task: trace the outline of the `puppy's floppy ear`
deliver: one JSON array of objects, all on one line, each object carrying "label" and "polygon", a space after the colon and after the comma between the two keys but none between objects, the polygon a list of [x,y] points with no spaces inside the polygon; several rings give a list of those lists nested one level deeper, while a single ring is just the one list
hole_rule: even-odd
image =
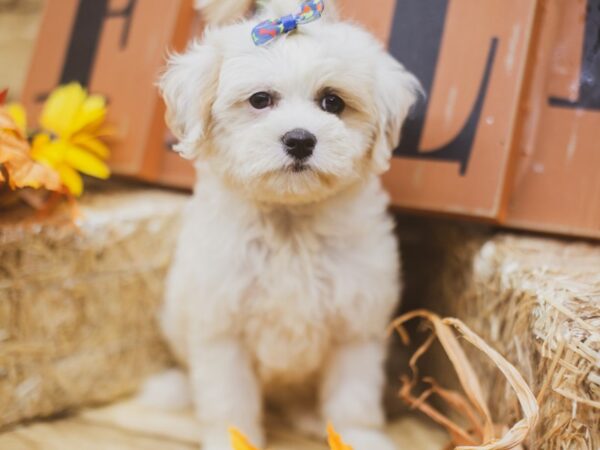
[{"label": "puppy's floppy ear", "polygon": [[207,128],[211,119],[211,109],[215,98],[218,79],[220,59],[216,48],[208,44],[197,42],[193,42],[185,53],[173,55],[169,59],[166,70],[159,80],[158,85],[167,107],[166,120],[169,127],[180,142],[172,147],[185,158],[190,159],[197,157],[201,151]]},{"label": "puppy's floppy ear", "polygon": [[378,173],[382,173],[389,169],[392,151],[397,147],[400,141],[402,126],[411,108],[423,94],[422,88],[416,77],[409,72],[396,60],[389,54],[382,52],[378,63],[376,76],[375,97],[378,115],[377,135],[373,152],[373,162],[374,170]]}]

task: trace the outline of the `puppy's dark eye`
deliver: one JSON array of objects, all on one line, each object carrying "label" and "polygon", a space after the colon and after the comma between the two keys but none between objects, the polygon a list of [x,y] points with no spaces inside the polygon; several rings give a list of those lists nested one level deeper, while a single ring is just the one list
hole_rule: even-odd
[{"label": "puppy's dark eye", "polygon": [[249,101],[253,108],[258,109],[264,109],[273,105],[273,97],[270,93],[266,92],[259,92],[254,94],[250,97]]},{"label": "puppy's dark eye", "polygon": [[345,108],[345,103],[342,98],[334,94],[327,94],[321,99],[320,104],[321,108],[325,111],[334,114],[338,115],[342,113]]}]

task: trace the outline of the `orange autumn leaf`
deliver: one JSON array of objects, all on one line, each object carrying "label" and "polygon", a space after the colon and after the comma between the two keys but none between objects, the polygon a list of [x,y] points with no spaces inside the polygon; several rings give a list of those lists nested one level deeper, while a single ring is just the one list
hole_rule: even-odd
[{"label": "orange autumn leaf", "polygon": [[4,103],[6,99],[8,91],[8,89],[3,89],[5,90],[0,91],[0,105],[1,107]]},{"label": "orange autumn leaf", "polygon": [[[8,177],[8,182],[11,188],[19,188],[26,187],[39,188],[43,187],[52,190],[59,190],[61,186],[60,178],[54,170],[35,161],[31,157],[29,144],[19,127],[9,114],[6,108],[0,108],[0,163]],[[0,171],[0,182],[6,182],[4,175]]]},{"label": "orange autumn leaf", "polygon": [[327,428],[328,438],[328,443],[331,450],[353,450],[352,447],[345,443],[343,441],[340,435],[336,431],[331,423],[329,423]]}]

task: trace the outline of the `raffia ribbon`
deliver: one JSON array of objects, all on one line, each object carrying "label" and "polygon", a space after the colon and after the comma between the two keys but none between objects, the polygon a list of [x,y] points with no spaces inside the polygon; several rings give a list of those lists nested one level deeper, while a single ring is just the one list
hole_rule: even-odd
[{"label": "raffia ribbon", "polygon": [[[538,414],[538,404],[530,388],[516,368],[461,321],[454,318],[442,318],[431,312],[424,310],[417,310],[406,314],[393,321],[392,326],[399,334],[406,345],[409,341],[407,333],[403,326],[407,322],[416,318],[427,320],[433,327],[432,333],[417,350],[410,360],[411,377],[406,376],[402,378],[401,398],[413,408],[419,410],[444,427],[449,433],[456,450],[498,450],[519,449],[537,422]],[[454,329],[461,336],[485,354],[502,373],[517,395],[524,417],[506,432],[495,425],[485,401],[482,389],[476,374],[457,338]],[[428,351],[437,336],[455,371],[465,394],[444,389],[431,378],[422,379],[431,386],[417,397],[412,393],[419,380],[417,363],[421,356]],[[425,401],[434,393],[446,402],[450,408],[464,417],[469,424],[469,429],[465,429]]]}]

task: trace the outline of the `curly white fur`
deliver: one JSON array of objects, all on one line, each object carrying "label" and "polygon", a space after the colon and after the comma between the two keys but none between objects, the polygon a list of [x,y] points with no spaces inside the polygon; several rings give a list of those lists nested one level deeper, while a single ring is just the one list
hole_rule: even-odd
[{"label": "curly white fur", "polygon": [[[204,445],[207,450],[228,450],[226,427],[236,425],[258,445],[263,445],[262,413],[265,400],[290,408],[294,417],[306,417],[305,412],[315,402],[321,419],[331,420],[357,450],[383,450],[395,448],[379,430],[384,423],[381,399],[384,380],[385,330],[400,294],[399,262],[392,220],[387,214],[388,199],[377,176],[388,167],[392,148],[397,145],[403,121],[418,92],[418,82],[364,30],[331,17],[308,25],[259,49],[249,37],[256,18],[211,30],[185,53],[172,57],[159,85],[168,106],[168,121],[181,142],[176,149],[197,161],[198,182],[186,212],[174,262],[169,276],[162,326],[175,353],[188,369],[198,418],[204,425]],[[303,172],[291,170],[292,161],[282,147],[281,136],[296,127],[310,130],[319,141]],[[318,97],[324,92],[335,92],[346,101],[346,108],[339,116],[321,110]],[[277,101],[271,108],[252,109],[247,98],[259,91],[272,92]],[[272,2],[268,15],[295,3],[281,0]]]},{"label": "curly white fur", "polygon": [[[234,22],[250,13],[255,2],[254,0],[195,0],[196,9],[200,10],[203,15],[206,22],[212,25],[221,25]],[[279,0],[275,1],[269,0],[263,0],[258,2],[265,13],[273,17],[276,17],[291,13],[297,8],[298,0]],[[328,0],[326,16],[338,18],[336,0]]]}]

